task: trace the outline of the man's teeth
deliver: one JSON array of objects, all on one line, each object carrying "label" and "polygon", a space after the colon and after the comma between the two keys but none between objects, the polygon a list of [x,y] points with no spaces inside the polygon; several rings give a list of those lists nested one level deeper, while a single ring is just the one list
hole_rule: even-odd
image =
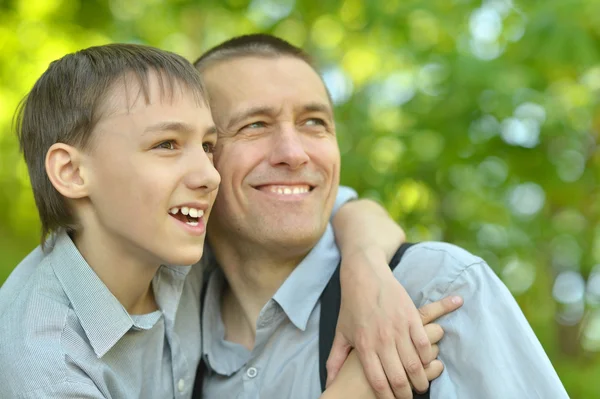
[{"label": "man's teeth", "polygon": [[176,215],[177,213],[181,212],[182,215],[188,216],[194,218],[200,218],[204,215],[204,211],[202,210],[188,207],[184,207],[178,208],[179,207],[174,207],[169,210],[169,211],[172,215]]},{"label": "man's teeth", "polygon": [[311,187],[307,186],[296,186],[292,187],[286,186],[288,187],[278,186],[271,186],[270,189],[271,192],[276,193],[282,195],[290,195],[308,193]]}]

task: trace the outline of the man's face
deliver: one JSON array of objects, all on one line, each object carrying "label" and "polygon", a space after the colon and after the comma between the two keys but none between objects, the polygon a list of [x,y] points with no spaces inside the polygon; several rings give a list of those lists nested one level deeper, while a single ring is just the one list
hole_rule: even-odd
[{"label": "man's face", "polygon": [[[117,252],[126,259],[132,257],[153,263],[168,264],[191,264],[197,262],[202,254],[206,225],[220,179],[213,165],[212,151],[217,138],[209,108],[205,105],[199,105],[188,89],[175,84],[172,95],[167,91],[163,94],[156,75],[151,75],[149,80],[150,104],[146,103],[136,84],[127,88],[117,87],[107,98],[101,119],[94,130],[90,150],[85,152],[83,161],[89,184],[89,204],[83,234],[94,233],[100,245],[108,245],[107,251]],[[86,226],[94,226],[86,232]]]},{"label": "man's face", "polygon": [[245,57],[216,63],[202,74],[209,92],[213,114],[219,133],[219,140],[215,153],[215,165],[223,178],[214,211],[217,216],[212,219],[210,229],[220,236],[225,234],[236,235],[236,239],[245,240],[279,250],[295,248],[304,250],[315,244],[326,227],[336,195],[339,182],[340,157],[336,139],[332,109],[325,87],[316,72],[302,60],[290,57],[267,58]]}]

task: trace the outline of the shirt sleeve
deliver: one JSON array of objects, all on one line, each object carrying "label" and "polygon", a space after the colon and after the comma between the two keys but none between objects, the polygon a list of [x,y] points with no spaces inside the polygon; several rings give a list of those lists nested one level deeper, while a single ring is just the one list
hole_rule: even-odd
[{"label": "shirt sleeve", "polygon": [[448,285],[446,290],[439,290],[439,298],[430,298],[435,301],[448,295],[455,294],[464,297],[464,304],[460,309],[440,319],[439,322],[446,334],[440,343],[440,357],[446,369],[439,378],[433,381],[431,391],[431,398],[486,398],[490,399],[519,398],[569,398],[544,350],[510,292],[484,261],[466,266],[460,274]]},{"label": "shirt sleeve", "polygon": [[342,206],[347,202],[359,198],[355,190],[349,187],[345,186],[339,186],[339,187],[332,213],[330,220],[331,221],[333,217]]}]

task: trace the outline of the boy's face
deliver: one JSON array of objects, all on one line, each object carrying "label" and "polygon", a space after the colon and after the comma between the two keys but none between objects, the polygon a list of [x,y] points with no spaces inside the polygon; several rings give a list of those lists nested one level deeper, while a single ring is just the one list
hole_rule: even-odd
[{"label": "boy's face", "polygon": [[205,105],[198,105],[190,91],[175,84],[172,95],[167,91],[163,94],[156,75],[149,75],[149,104],[147,104],[137,85],[129,84],[129,88],[118,87],[107,98],[101,119],[94,130],[90,148],[83,156],[83,173],[89,188],[85,206],[79,214],[82,226],[82,235],[88,234],[85,241],[94,243],[122,259],[132,259],[151,264],[174,264],[185,265],[197,262],[202,254],[207,220],[216,195],[220,177],[213,166],[212,149],[216,142],[216,134],[209,108]]}]

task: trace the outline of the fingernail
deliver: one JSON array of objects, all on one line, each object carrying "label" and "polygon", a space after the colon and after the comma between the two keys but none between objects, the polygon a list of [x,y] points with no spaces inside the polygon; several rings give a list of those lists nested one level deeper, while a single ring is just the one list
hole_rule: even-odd
[{"label": "fingernail", "polygon": [[461,297],[459,296],[453,296],[451,300],[453,304],[462,304],[463,301]]}]

